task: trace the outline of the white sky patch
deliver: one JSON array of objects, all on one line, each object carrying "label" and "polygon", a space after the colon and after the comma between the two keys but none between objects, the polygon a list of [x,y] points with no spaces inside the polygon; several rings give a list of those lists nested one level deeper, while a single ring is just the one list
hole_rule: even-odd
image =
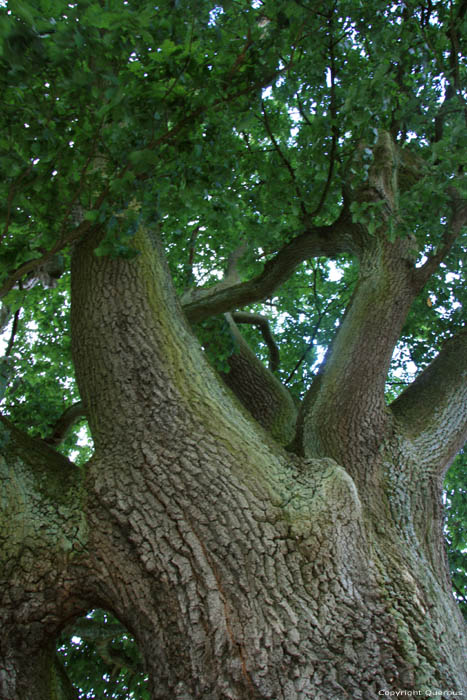
[{"label": "white sky patch", "polygon": [[221,6],[216,6],[213,10],[211,10],[209,14],[210,20],[209,18],[208,26],[215,26],[217,17],[223,14],[224,14],[224,10]]},{"label": "white sky patch", "polygon": [[330,281],[336,282],[341,280],[344,274],[344,271],[338,268],[336,264],[333,260],[328,260],[327,264],[329,272],[328,275]]},{"label": "white sky patch", "polygon": [[[89,432],[86,426],[83,425],[79,431],[77,439],[77,444],[81,446],[92,446],[92,441],[90,438]],[[78,458],[79,454],[78,450],[73,450],[69,455],[69,459],[74,462]]]},{"label": "white sky patch", "polygon": [[393,355],[393,361],[401,362],[403,366],[399,367],[394,370],[394,375],[401,379],[412,381],[414,379],[418,369],[417,365],[410,359],[410,353],[408,347],[402,344],[398,344],[395,349]]},{"label": "white sky patch", "polygon": [[11,332],[11,322],[10,322],[3,333],[0,336],[0,357],[3,357],[6,351],[8,344]]}]

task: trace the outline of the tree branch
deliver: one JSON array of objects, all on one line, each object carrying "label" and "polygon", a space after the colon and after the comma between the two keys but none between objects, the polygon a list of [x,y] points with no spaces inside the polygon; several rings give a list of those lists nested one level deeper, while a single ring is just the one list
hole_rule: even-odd
[{"label": "tree branch", "polygon": [[[193,120],[201,116],[210,108],[214,110],[239,98],[246,94],[264,87],[287,70],[288,66],[284,66],[254,83],[248,85],[231,94],[226,94],[215,101],[213,105],[203,104],[181,119],[174,125],[167,129],[165,133],[156,139],[152,139],[146,148],[153,149],[160,145],[172,141],[187,124],[191,124]],[[77,227],[64,235],[60,235],[56,242],[49,251],[37,258],[24,263],[11,273],[0,289],[0,298],[6,295],[14,286],[16,282],[26,274],[34,270],[52,258],[55,254],[80,238],[94,227],[89,221],[84,221]],[[69,216],[77,200],[81,186],[81,182],[66,211],[61,230],[63,232]],[[93,205],[93,209],[98,209],[109,194],[111,186],[106,186]],[[82,170],[82,178],[95,154],[93,153],[88,159]],[[116,177],[120,178],[132,168],[127,164]],[[136,178],[142,180],[146,179],[148,173],[143,173]]]},{"label": "tree branch", "polygon": [[67,408],[60,417],[53,428],[52,434],[44,440],[50,446],[55,447],[62,443],[71,429],[78,421],[86,416],[82,402],[80,401]]},{"label": "tree branch", "polygon": [[14,315],[11,332],[7,348],[5,352],[5,357],[9,357],[11,354],[16,334],[18,329],[19,319],[21,309],[17,309]]},{"label": "tree branch", "polygon": [[452,185],[449,189],[452,204],[450,221],[446,228],[443,240],[443,244],[437,252],[428,258],[424,265],[414,271],[414,278],[420,290],[425,285],[431,275],[435,272],[439,265],[449,252],[464,226],[467,222],[467,201],[461,198],[455,189]]},{"label": "tree branch", "polygon": [[39,257],[28,261],[19,266],[16,270],[11,273],[0,289],[0,298],[4,297],[15,285],[22,277],[47,263],[61,250],[65,249],[67,246],[76,241],[94,226],[88,220],[84,222],[74,229],[73,229],[65,236],[59,239],[49,250]]},{"label": "tree branch", "polygon": [[330,92],[330,105],[329,109],[331,118],[331,131],[332,135],[327,179],[319,201],[313,212],[309,215],[311,220],[320,213],[325,203],[329,191],[333,176],[337,152],[337,147],[339,132],[337,124],[336,83],[336,68],[335,53],[334,49],[335,45],[333,37],[333,17],[332,13],[328,19],[328,24],[330,28],[331,37],[330,46],[330,77],[331,81]]},{"label": "tree branch", "polygon": [[299,419],[296,445],[298,452],[311,457],[329,456],[346,466],[357,476],[363,465],[374,459],[389,428],[389,418],[385,403],[384,388],[393,352],[415,294],[412,281],[412,267],[409,263],[411,240],[398,238],[394,243],[389,243],[383,233],[375,237],[360,260],[359,279],[332,343],[317,375],[303,403]]},{"label": "tree branch", "polygon": [[456,454],[462,447],[467,437],[467,328],[445,343],[438,356],[390,406],[395,417],[402,425],[408,436],[412,441],[418,454],[432,468],[443,474]]},{"label": "tree branch", "polygon": [[278,369],[280,362],[280,354],[279,349],[275,341],[270,328],[269,322],[267,318],[259,314],[244,312],[236,312],[232,314],[233,320],[237,323],[243,323],[255,325],[259,328],[269,351],[269,368],[272,373]]},{"label": "tree branch", "polygon": [[11,316],[11,311],[10,307],[0,302],[0,333],[2,333],[7,327],[9,323]]},{"label": "tree branch", "polygon": [[224,280],[210,288],[191,290],[181,298],[181,302],[186,315],[190,322],[198,322],[217,314],[224,313],[251,303],[265,299],[290,277],[300,263],[309,258],[320,256],[334,257],[345,252],[355,252],[352,234],[355,227],[351,222],[348,211],[344,208],[339,218],[331,225],[310,228],[287,244],[271,259],[267,262],[259,275],[245,282],[226,285]]},{"label": "tree branch", "polygon": [[[285,445],[291,442],[294,435],[297,411],[291,395],[272,372],[266,368],[252,350],[238,329],[232,315],[226,313],[226,317],[236,348],[228,360],[230,371],[222,376],[224,381],[254,418],[279,442]],[[244,313],[244,317],[257,315]]]},{"label": "tree branch", "polygon": [[262,109],[264,117],[264,124],[268,135],[271,140],[276,151],[288,171],[298,199],[299,201],[303,219],[306,220],[307,216],[307,212],[301,191],[296,178],[295,171],[291,164],[282,151],[273,133],[266,110],[264,101],[262,101]]}]

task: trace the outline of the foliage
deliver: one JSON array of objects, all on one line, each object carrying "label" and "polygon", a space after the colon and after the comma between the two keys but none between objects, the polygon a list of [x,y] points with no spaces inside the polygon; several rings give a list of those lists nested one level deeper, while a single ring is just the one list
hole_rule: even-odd
[{"label": "foliage", "polygon": [[149,700],[150,696],[146,687],[147,681],[142,662],[134,639],[117,619],[109,613],[101,610],[93,610],[85,617],[75,621],[74,625],[63,634],[58,642],[57,652],[64,664],[71,681],[79,691],[79,698],[104,698]]},{"label": "foliage", "polygon": [[[138,253],[131,247],[135,230],[143,222],[156,227],[164,244],[178,294],[213,287],[228,273],[232,256],[246,243],[234,269],[239,282],[254,278],[289,242],[312,227],[334,223],[349,194],[368,181],[379,131],[390,131],[399,150],[400,182],[397,210],[391,214],[390,237],[412,235],[420,263],[443,248],[450,215],[448,187],[453,181],[462,195],[465,121],[460,86],[465,83],[465,67],[459,45],[466,22],[465,3],[367,3],[356,0],[316,3],[294,0],[223,1],[161,0],[156,6],[143,0],[84,0],[66,5],[59,0],[10,0],[0,11],[0,211],[4,224],[0,234],[0,279],[9,350],[0,367],[2,410],[15,423],[36,437],[47,438],[64,410],[80,398],[74,381],[69,329],[69,248],[90,227],[103,231],[97,255],[129,257]],[[336,253],[332,260],[320,255],[300,262],[293,275],[262,301],[244,308],[268,316],[282,356],[278,375],[298,401],[308,388],[350,300],[358,275],[358,263],[351,255]],[[466,302],[465,241],[457,239],[411,308],[387,378],[387,398],[392,400],[437,353],[443,342],[464,325],[462,310]],[[91,640],[62,643],[62,656],[86,698],[92,690],[101,697],[145,697],[142,686],[133,686],[128,671],[113,676]],[[465,612],[465,455],[447,472],[447,537],[455,592]],[[198,323],[198,338],[217,369],[224,371],[234,346],[221,316]],[[374,235],[379,211],[372,202],[352,202],[352,216]],[[59,448],[80,463],[91,455],[90,445],[79,445],[77,425]],[[257,329],[241,327],[253,350],[267,364],[268,350]],[[92,659],[101,686],[93,685],[87,668]],[[54,277],[49,265],[55,261],[60,269]],[[108,624],[97,612],[91,619]],[[132,653],[127,637],[124,652]]]}]

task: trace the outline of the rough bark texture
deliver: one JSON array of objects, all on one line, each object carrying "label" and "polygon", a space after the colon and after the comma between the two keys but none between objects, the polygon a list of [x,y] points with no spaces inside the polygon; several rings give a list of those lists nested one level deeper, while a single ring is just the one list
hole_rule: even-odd
[{"label": "rough bark texture", "polygon": [[2,524],[0,535],[0,589],[2,597],[0,603],[0,651],[2,662],[0,668],[0,696],[6,700],[66,697],[61,694],[57,695],[60,682],[54,670],[55,639],[65,620],[73,617],[88,606],[86,581],[89,571],[85,564],[88,527],[83,510],[83,484],[81,472],[77,468],[44,444],[21,435],[14,427],[1,421],[3,447],[0,462]]},{"label": "rough bark texture", "polygon": [[228,359],[230,371],[223,376],[225,382],[251,414],[280,444],[287,445],[293,440],[295,433],[297,410],[291,395],[286,388],[273,373],[268,370],[252,351],[241,334],[231,314],[226,314],[227,319],[236,349]]},{"label": "rough bark texture", "polygon": [[[2,647],[1,693],[5,700],[45,700],[54,697],[48,656],[58,630],[75,616],[96,605],[114,612],[137,639],[150,674],[152,698],[188,700],[257,699],[279,700],[377,698],[383,690],[462,691],[467,680],[462,666],[463,626],[450,591],[441,538],[439,455],[427,442],[425,454],[413,431],[410,394],[391,409],[384,406],[382,378],[415,288],[405,243],[387,244],[377,237],[367,255],[361,258],[360,283],[321,374],[307,399],[297,440],[302,456],[287,453],[240,407],[207,364],[179,310],[157,242],[141,231],[135,244],[141,253],[131,260],[96,257],[91,235],[75,248],[72,275],[73,346],[78,383],[97,449],[84,475],[45,446],[40,447],[12,431],[2,464],[5,506],[10,510],[11,531],[1,533]],[[438,416],[426,414],[420,435],[430,423],[436,431]],[[433,371],[438,379],[444,372],[442,360]],[[452,380],[451,401],[460,397]]]}]

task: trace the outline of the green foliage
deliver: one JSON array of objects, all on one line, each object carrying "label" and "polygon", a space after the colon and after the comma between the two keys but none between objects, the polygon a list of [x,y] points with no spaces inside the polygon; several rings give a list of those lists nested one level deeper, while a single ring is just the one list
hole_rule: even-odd
[{"label": "green foliage", "polygon": [[229,372],[228,359],[235,350],[235,342],[230,332],[228,324],[223,316],[216,316],[198,324],[194,328],[199,341],[206,353],[213,367],[219,372]]},{"label": "green foliage", "polygon": [[84,618],[80,618],[62,634],[57,646],[57,652],[73,684],[78,690],[80,698],[108,698],[126,700],[133,698],[140,700],[151,700],[147,685],[147,676],[144,671],[144,666],[135,641],[122,624],[111,614],[102,610],[97,609],[92,611]]},{"label": "green foliage", "polygon": [[[80,399],[74,379],[74,371],[71,354],[69,319],[70,306],[69,293],[69,273],[59,280],[56,288],[44,289],[40,284],[28,290],[13,290],[5,297],[11,309],[15,308],[20,311],[18,326],[12,347],[12,352],[8,358],[3,358],[1,367],[8,367],[8,379],[2,404],[3,411],[16,424],[34,437],[48,438],[52,434],[54,425],[67,407]],[[59,449],[66,455],[72,454],[77,463],[83,463],[90,455],[89,441],[84,444],[78,438],[82,423],[75,426]]]}]

